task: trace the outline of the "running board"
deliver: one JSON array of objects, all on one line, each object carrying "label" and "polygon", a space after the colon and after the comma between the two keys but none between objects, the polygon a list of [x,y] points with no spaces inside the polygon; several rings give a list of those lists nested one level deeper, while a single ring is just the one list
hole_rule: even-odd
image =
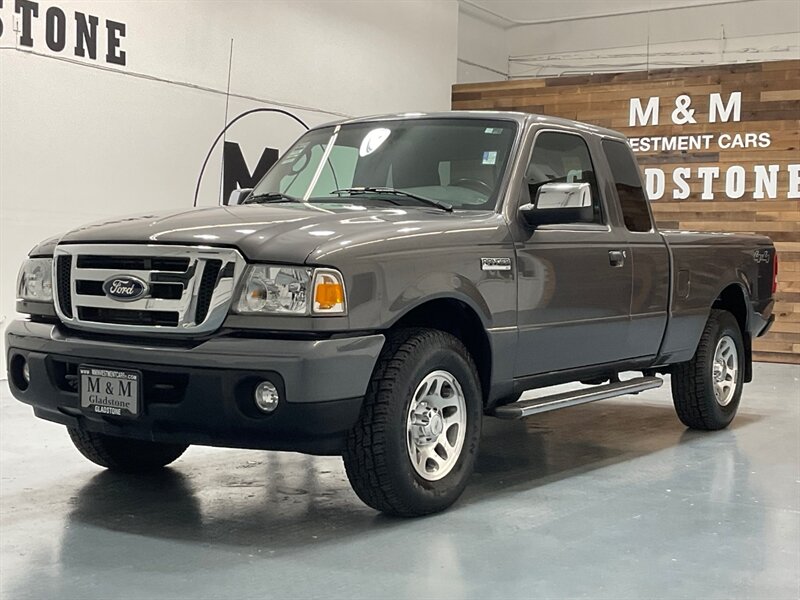
[{"label": "running board", "polygon": [[494,410],[494,416],[503,419],[520,419],[532,415],[568,407],[630,394],[635,394],[647,390],[661,387],[664,381],[658,377],[640,377],[625,381],[620,381],[592,387],[560,393],[548,396],[519,401],[499,407]]}]

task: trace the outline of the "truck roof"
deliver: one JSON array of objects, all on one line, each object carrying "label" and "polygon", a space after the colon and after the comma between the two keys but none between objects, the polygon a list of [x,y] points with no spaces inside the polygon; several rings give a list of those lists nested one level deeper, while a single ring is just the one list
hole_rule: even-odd
[{"label": "truck roof", "polygon": [[461,110],[459,111],[425,112],[417,112],[386,114],[375,115],[339,120],[323,124],[312,128],[313,129],[340,124],[364,123],[378,121],[418,119],[445,119],[449,118],[458,119],[481,119],[494,118],[514,121],[521,125],[531,121],[545,125],[555,125],[577,129],[597,135],[622,139],[626,139],[622,133],[613,130],[574,120],[531,113],[512,111],[475,110]]}]

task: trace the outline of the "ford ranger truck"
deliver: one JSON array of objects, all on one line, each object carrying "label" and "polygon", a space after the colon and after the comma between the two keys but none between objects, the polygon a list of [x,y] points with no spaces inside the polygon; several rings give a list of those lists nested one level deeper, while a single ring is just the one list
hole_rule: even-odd
[{"label": "ford ranger truck", "polygon": [[[78,451],[98,465],[121,472],[150,471],[174,462],[191,444],[340,455],[355,493],[368,505],[389,514],[415,517],[451,506],[465,488],[477,454],[483,417],[512,419],[658,387],[669,373],[677,417],[689,428],[712,431],[726,427],[737,412],[745,383],[752,379],[752,340],[770,327],[778,264],[773,244],[766,236],[657,230],[635,159],[623,135],[587,124],[529,114],[497,112],[453,112],[364,118],[321,126],[308,131],[273,166],[253,190],[236,190],[223,206],[125,217],[76,229],[34,247],[17,280],[18,311],[28,316],[10,323],[5,336],[11,393],[42,418],[65,425]],[[521,396],[525,391],[570,382],[585,383],[572,391]]]}]

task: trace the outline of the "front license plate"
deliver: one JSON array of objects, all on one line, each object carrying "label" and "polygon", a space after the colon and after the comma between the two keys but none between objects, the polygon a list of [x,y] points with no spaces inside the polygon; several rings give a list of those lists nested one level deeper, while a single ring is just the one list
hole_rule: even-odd
[{"label": "front license plate", "polygon": [[141,381],[142,375],[140,371],[82,365],[79,366],[81,408],[85,411],[97,414],[124,417],[134,417],[139,414]]}]

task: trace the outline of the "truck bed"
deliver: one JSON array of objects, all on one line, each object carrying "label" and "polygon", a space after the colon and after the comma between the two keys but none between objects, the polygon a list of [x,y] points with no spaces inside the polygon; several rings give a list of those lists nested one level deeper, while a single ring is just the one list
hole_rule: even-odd
[{"label": "truck bed", "polygon": [[[771,240],[764,235],[666,230],[661,232],[669,249],[672,283],[668,322],[660,355],[661,361],[678,362],[690,359],[696,347],[711,305],[724,294],[735,294],[737,285],[743,301],[748,297],[753,312],[749,322],[743,324],[743,329],[751,338],[759,335],[771,317],[773,304],[772,297],[773,268],[776,257]],[[721,287],[719,282],[737,282]],[[742,310],[746,320],[751,310]]]}]

